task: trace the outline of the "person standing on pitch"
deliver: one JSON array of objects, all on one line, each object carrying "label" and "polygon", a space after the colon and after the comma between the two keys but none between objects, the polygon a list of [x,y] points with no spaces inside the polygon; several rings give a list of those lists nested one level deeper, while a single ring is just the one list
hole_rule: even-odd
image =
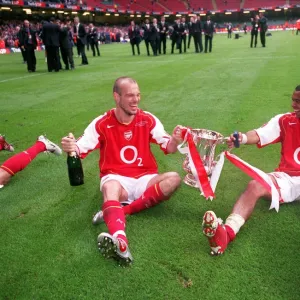
[{"label": "person standing on pitch", "polygon": [[22,49],[20,44],[20,40],[22,40],[22,32],[20,27],[18,26],[16,26],[16,36],[18,40],[18,44],[20,48],[23,59],[23,62],[24,64],[27,63],[27,58],[26,49],[24,48]]},{"label": "person standing on pitch", "polygon": [[200,16],[199,16],[191,18],[192,25],[192,29],[194,41],[195,51],[197,53],[202,53],[203,51],[202,34],[202,28],[203,28]]},{"label": "person standing on pitch", "polygon": [[[212,211],[208,211],[204,214],[202,227],[204,235],[208,237],[212,255],[218,255],[224,253],[229,242],[233,241],[240,229],[252,214],[256,204],[261,197],[272,199],[272,207],[279,209],[279,204],[290,203],[300,199],[300,85],[297,86],[292,95],[292,103],[293,112],[278,115],[272,118],[268,123],[257,129],[249,131],[245,134],[239,133],[239,140],[241,144],[256,145],[260,148],[275,143],[281,143],[281,158],[280,163],[275,172],[267,174],[240,161],[240,168],[249,169],[254,180],[250,181],[246,189],[236,202],[231,213],[226,220],[223,226],[222,220],[217,218],[216,214]],[[232,134],[228,142],[228,146],[232,149],[235,139]]]},{"label": "person standing on pitch", "polygon": [[84,25],[80,23],[80,21],[78,17],[76,17],[75,16],[74,21],[73,31],[76,37],[77,43],[82,60],[81,66],[82,65],[88,65],[88,61],[85,52],[85,46],[87,43],[87,34]]},{"label": "person standing on pitch", "polygon": [[132,49],[132,55],[135,55],[135,47],[136,45],[138,55],[140,55],[140,49],[139,45],[141,40],[140,31],[139,27],[137,25],[136,26],[134,21],[131,21],[130,28],[129,26],[128,34],[130,41],[130,42]]},{"label": "person standing on pitch", "polygon": [[206,54],[208,49],[210,53],[211,51],[212,53],[212,44],[214,29],[214,25],[209,16],[208,15],[207,20],[204,24],[205,43],[205,52]]},{"label": "person standing on pitch", "polygon": [[300,30],[300,20],[299,18],[296,22],[296,26],[297,32],[296,30],[296,35],[298,35],[298,33]]},{"label": "person standing on pitch", "polygon": [[[34,145],[20,153],[16,154],[10,158],[5,161],[0,167],[0,188],[2,188],[10,181],[11,177],[15,175],[19,172],[26,168],[36,157],[40,153],[45,151],[57,155],[61,155],[62,153],[61,149],[43,135],[38,137],[38,138]],[[10,151],[14,151],[13,147],[0,137],[0,150],[1,146],[6,147],[6,150]]]},{"label": "person standing on pitch", "polygon": [[150,56],[149,46],[150,42],[150,33],[151,29],[149,21],[149,19],[147,19],[146,18],[145,23],[142,27],[143,31],[143,39],[144,39],[147,52],[147,56]]},{"label": "person standing on pitch", "polygon": [[175,24],[174,25],[169,27],[169,32],[172,43],[171,44],[171,54],[174,54],[174,47],[176,44],[176,49],[178,49],[180,54],[182,53],[181,39],[180,24],[180,18],[179,18],[175,20]]},{"label": "person standing on pitch", "polygon": [[150,34],[149,39],[151,44],[152,52],[153,50],[153,55],[156,56],[158,55],[160,39],[160,32],[156,17],[155,19],[154,17],[150,28]]},{"label": "person standing on pitch", "polygon": [[98,246],[101,253],[107,258],[112,257],[120,263],[126,265],[131,263],[133,259],[128,247],[128,242],[125,230],[126,219],[124,215],[131,215],[154,206],[170,198],[180,184],[181,180],[179,175],[175,172],[170,172],[158,174],[157,164],[150,148],[151,143],[157,144],[165,154],[176,153],[178,145],[182,142],[182,126],[176,126],[171,136],[166,133],[162,124],[157,117],[138,108],[141,97],[138,84],[134,79],[127,77],[120,77],[114,82],[113,93],[116,107],[93,120],[78,140],[67,137],[62,138],[62,150],[68,153],[76,151],[81,158],[86,157],[88,153],[96,149],[100,149],[100,159],[99,163],[100,173],[100,189],[103,195],[104,202],[101,210],[93,217],[93,224],[105,222],[109,233],[101,233],[98,237]]},{"label": "person standing on pitch", "polygon": [[188,40],[188,44],[187,48],[190,49],[190,45],[192,36],[194,36],[194,30],[193,25],[192,27],[194,21],[194,17],[192,16],[191,15],[190,20],[188,23],[188,33],[189,31]]},{"label": "person standing on pitch", "polygon": [[159,27],[160,32],[159,49],[159,53],[160,55],[163,51],[163,54],[166,54],[166,47],[167,37],[168,29],[168,25],[165,20],[165,16],[161,17],[161,20],[158,25]]},{"label": "person standing on pitch", "polygon": [[59,48],[60,44],[59,43],[60,27],[59,25],[55,23],[55,18],[51,17],[49,22],[44,22],[42,29],[42,34],[43,42],[46,48],[47,60],[48,72],[52,72],[53,70],[58,73],[61,66],[59,54]]},{"label": "person standing on pitch", "polygon": [[266,47],[266,32],[268,28],[267,22],[267,18],[262,14],[264,13],[260,13],[259,16],[259,22],[260,34],[260,38],[262,46],[262,47]]},{"label": "person standing on pitch", "polygon": [[98,37],[98,31],[96,27],[94,27],[93,23],[90,23],[89,26],[89,34],[88,32],[89,39],[89,43],[90,43],[93,54],[93,58],[94,57],[96,56],[95,49],[95,47],[97,51],[97,55],[100,56],[100,53],[98,44],[99,40]]},{"label": "person standing on pitch", "polygon": [[185,54],[186,52],[186,43],[187,39],[188,27],[188,23],[187,25],[186,20],[184,16],[181,20],[180,26],[183,28],[182,31],[182,36],[183,50]]},{"label": "person standing on pitch", "polygon": [[37,46],[37,44],[36,31],[31,27],[29,22],[28,20],[24,20],[24,26],[21,31],[20,38],[20,46],[21,50],[26,52],[26,56],[27,68],[28,72],[35,72],[36,70],[36,61],[35,50]]},{"label": "person standing on pitch", "polygon": [[255,18],[251,18],[252,29],[251,30],[251,41],[250,45],[251,49],[253,46],[253,42],[254,40],[254,45],[256,48],[257,44],[257,40],[259,25],[259,16],[257,15],[256,14]]},{"label": "person standing on pitch", "polygon": [[73,50],[72,49],[73,47],[72,38],[70,23],[68,24],[69,23],[63,24],[62,22],[61,26],[60,37],[60,49],[61,51],[62,59],[65,65],[65,70],[74,70]]},{"label": "person standing on pitch", "polygon": [[243,26],[244,33],[246,36],[247,32],[247,25],[245,22]]},{"label": "person standing on pitch", "polygon": [[232,38],[232,24],[230,23],[227,24],[228,38]]}]

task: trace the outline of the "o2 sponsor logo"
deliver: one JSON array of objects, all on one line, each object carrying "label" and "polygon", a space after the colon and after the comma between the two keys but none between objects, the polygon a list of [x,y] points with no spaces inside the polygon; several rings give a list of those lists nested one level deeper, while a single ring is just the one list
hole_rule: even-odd
[{"label": "o2 sponsor logo", "polygon": [[[122,161],[126,164],[132,164],[136,162],[138,162],[138,166],[143,166],[142,159],[143,158],[138,157],[138,151],[136,147],[128,145],[128,146],[123,147],[120,151],[120,157]],[[129,160],[125,158],[125,152],[129,152],[127,151],[133,152],[133,156],[132,159]]]},{"label": "o2 sponsor logo", "polygon": [[294,161],[298,164],[300,165],[299,155],[300,149],[300,147],[296,149],[294,153]]}]

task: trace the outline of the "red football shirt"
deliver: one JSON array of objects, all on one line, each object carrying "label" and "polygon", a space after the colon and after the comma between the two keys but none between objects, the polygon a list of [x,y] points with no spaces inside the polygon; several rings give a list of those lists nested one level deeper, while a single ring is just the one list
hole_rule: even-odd
[{"label": "red football shirt", "polygon": [[276,171],[284,172],[292,176],[300,176],[300,120],[297,118],[295,113],[287,113],[285,114],[278,115],[273,118],[266,124],[260,128],[256,130],[260,140],[258,147],[263,147],[271,144],[281,142],[281,158],[279,166]]},{"label": "red football shirt", "polygon": [[99,163],[100,173],[100,177],[110,174],[116,174],[124,176],[138,178],[144,175],[158,173],[157,164],[150,148],[150,143],[158,144],[163,151],[167,153],[167,146],[170,139],[170,135],[166,133],[162,124],[155,116],[145,111],[139,110],[131,123],[126,125],[119,122],[115,115],[115,108],[98,117],[91,122],[77,142],[77,146],[82,159],[90,152],[100,147],[100,159]]}]

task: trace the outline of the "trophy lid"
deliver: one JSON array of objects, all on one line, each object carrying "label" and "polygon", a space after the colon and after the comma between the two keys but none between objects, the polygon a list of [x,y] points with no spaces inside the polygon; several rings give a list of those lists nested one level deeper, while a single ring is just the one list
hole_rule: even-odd
[{"label": "trophy lid", "polygon": [[224,137],[223,136],[221,133],[214,131],[206,129],[191,129],[192,134],[203,139],[212,140],[218,140]]}]

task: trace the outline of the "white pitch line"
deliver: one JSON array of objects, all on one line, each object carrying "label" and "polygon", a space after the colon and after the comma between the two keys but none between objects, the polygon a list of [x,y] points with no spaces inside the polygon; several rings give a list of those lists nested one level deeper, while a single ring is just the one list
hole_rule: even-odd
[{"label": "white pitch line", "polygon": [[44,73],[40,73],[26,76],[19,77],[7,79],[0,81],[0,83],[4,83],[10,81],[18,80],[20,79],[24,79],[32,77],[39,76],[47,73],[45,71]]}]

